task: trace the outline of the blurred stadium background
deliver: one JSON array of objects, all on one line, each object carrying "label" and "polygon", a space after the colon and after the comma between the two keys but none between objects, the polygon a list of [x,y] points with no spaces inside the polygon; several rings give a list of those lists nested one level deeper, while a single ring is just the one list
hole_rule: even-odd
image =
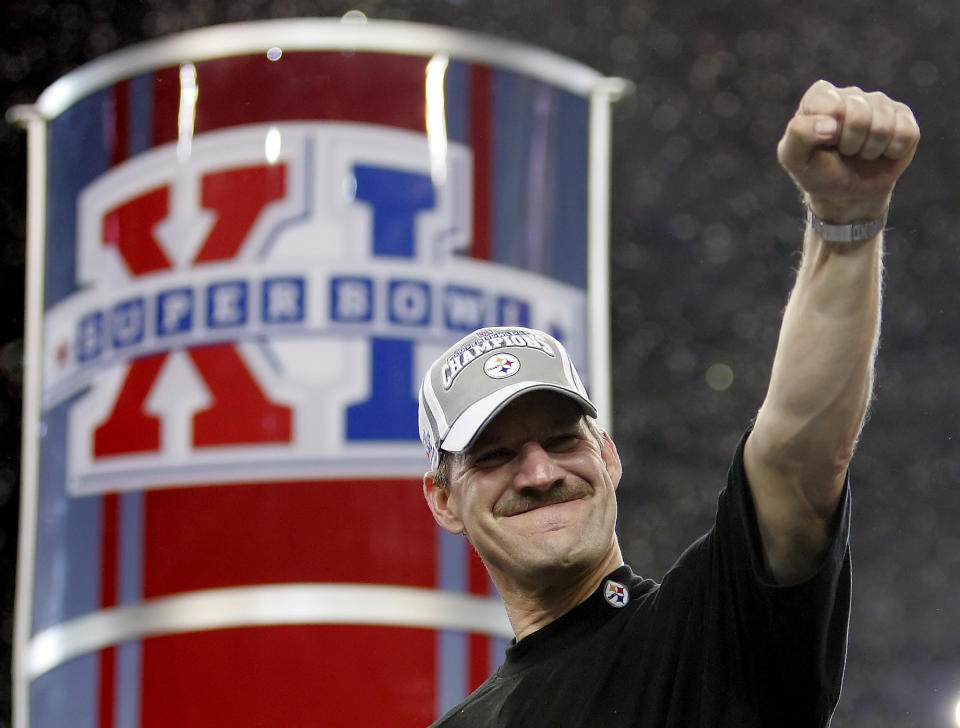
[{"label": "blurred stadium background", "polygon": [[[960,330],[956,322],[960,268],[960,143],[956,106],[960,93],[960,17],[954,0],[849,0],[845,2],[605,0],[356,0],[180,0],[60,2],[9,0],[3,4],[0,61],[4,108],[33,100],[58,77],[95,57],[139,41],[216,23],[297,16],[338,16],[357,8],[371,18],[419,21],[475,30],[549,49],[635,83],[635,92],[615,106],[611,209],[614,430],[628,476],[622,489],[620,530],[628,560],[642,574],[659,578],[686,545],[709,527],[730,454],[763,396],[782,309],[797,261],[801,228],[797,195],[775,161],[775,145],[803,90],[816,78],[883,90],[913,106],[924,134],[918,156],[896,193],[887,240],[886,310],[875,404],[853,467],[855,585],[846,682],[833,725],[839,728],[938,728],[954,725],[960,682]],[[9,724],[9,661],[18,507],[26,140],[22,130],[0,123],[0,151],[3,161],[0,232],[0,565],[0,726]]]}]

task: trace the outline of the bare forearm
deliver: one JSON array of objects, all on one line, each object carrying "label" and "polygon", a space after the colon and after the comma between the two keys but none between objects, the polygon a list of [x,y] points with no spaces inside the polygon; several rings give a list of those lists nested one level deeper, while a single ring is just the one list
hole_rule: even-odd
[{"label": "bare forearm", "polygon": [[769,437],[784,467],[794,469],[801,463],[807,468],[825,470],[810,476],[827,481],[842,477],[860,431],[872,392],[874,360],[880,327],[882,260],[882,235],[856,246],[828,244],[808,228],[805,236],[803,260],[784,315],[768,393],[757,419],[758,428]]}]

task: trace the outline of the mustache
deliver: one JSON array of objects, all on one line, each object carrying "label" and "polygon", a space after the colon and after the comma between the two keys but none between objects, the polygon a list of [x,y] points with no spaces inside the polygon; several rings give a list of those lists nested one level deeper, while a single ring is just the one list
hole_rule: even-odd
[{"label": "mustache", "polygon": [[507,500],[499,502],[494,508],[494,515],[498,517],[507,517],[517,515],[539,507],[587,497],[593,494],[593,489],[588,482],[578,479],[573,481],[563,481],[544,491],[527,490],[516,494]]}]

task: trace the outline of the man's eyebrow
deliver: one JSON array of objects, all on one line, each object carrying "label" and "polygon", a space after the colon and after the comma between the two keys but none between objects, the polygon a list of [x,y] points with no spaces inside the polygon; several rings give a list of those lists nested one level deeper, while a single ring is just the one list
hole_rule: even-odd
[{"label": "man's eyebrow", "polygon": [[484,441],[476,443],[461,453],[464,457],[468,461],[493,450],[504,448],[508,445],[504,439],[498,439],[496,440]]}]

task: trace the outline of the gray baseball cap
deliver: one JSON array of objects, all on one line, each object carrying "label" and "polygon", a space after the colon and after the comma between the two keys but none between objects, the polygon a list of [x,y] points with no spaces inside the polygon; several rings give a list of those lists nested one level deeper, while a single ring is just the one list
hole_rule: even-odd
[{"label": "gray baseball cap", "polygon": [[535,390],[557,391],[574,399],[590,417],[597,417],[596,407],[590,400],[568,353],[557,339],[541,331],[519,327],[492,327],[480,329],[464,337],[433,362],[425,376],[419,392],[419,426],[420,436],[432,468],[437,469],[440,459],[440,451],[461,452],[467,449],[487,423],[509,403],[522,394]]}]

